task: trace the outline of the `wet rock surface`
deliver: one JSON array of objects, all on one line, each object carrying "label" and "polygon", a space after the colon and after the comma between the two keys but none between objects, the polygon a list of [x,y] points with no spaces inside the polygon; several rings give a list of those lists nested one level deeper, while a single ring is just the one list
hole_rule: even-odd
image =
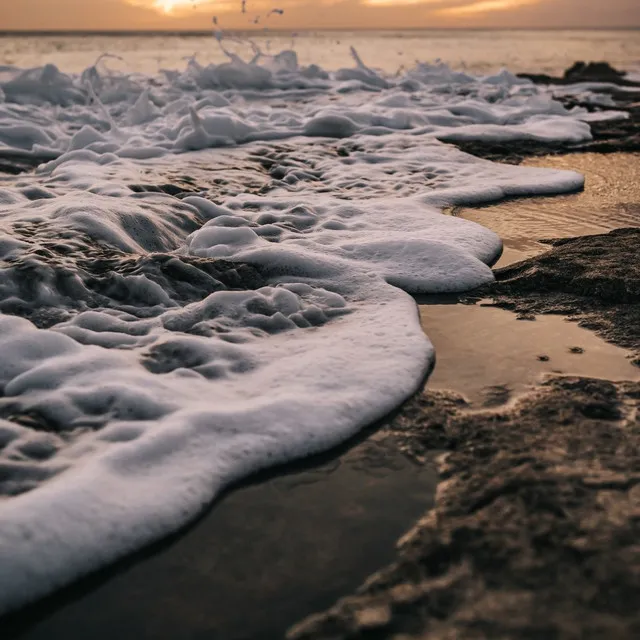
[{"label": "wet rock surface", "polygon": [[409,455],[419,458],[427,451],[446,449],[439,462],[442,479],[434,507],[398,545],[397,561],[368,580],[353,596],[345,598],[327,612],[313,617],[289,631],[288,640],[317,640],[403,638],[635,638],[640,631],[637,596],[640,591],[640,555],[637,544],[640,527],[640,423],[637,416],[640,384],[567,377],[550,379],[532,393],[499,410],[470,411],[463,398],[444,392],[429,392],[415,398],[389,427]]},{"label": "wet rock surface", "polygon": [[594,104],[589,98],[589,94],[559,94],[554,97],[568,108],[579,107],[585,108],[590,112],[617,110],[627,114],[627,118],[590,122],[593,140],[585,143],[576,144],[566,143],[548,143],[534,141],[498,142],[472,142],[456,144],[460,149],[468,153],[494,161],[518,164],[526,157],[582,152],[593,152],[604,153],[640,151],[640,84],[627,79],[624,72],[615,69],[605,62],[590,63],[576,62],[572,67],[566,70],[563,76],[555,77],[542,74],[519,74],[519,76],[530,80],[537,84],[562,87],[568,85],[582,83],[603,83],[596,91],[611,97],[613,103],[609,106]]},{"label": "wet rock surface", "polygon": [[34,169],[39,165],[55,158],[55,153],[44,153],[41,155],[29,153],[22,153],[9,149],[0,149],[0,174],[18,175],[22,173],[30,171]]},{"label": "wet rock surface", "polygon": [[626,73],[615,68],[605,61],[591,62],[577,61],[570,68],[566,69],[563,75],[559,77],[542,74],[520,73],[519,77],[527,78],[539,84],[546,83],[544,84],[564,85],[587,82],[613,83],[622,86],[638,86],[638,84],[628,79]]},{"label": "wet rock surface", "polygon": [[[158,305],[149,309],[150,295],[147,288],[133,288],[128,279],[140,278],[161,288],[172,305],[183,305],[203,299],[216,291],[258,289],[266,284],[266,279],[254,266],[217,259],[182,256],[167,253],[129,254],[104,245],[94,245],[90,256],[82,251],[92,240],[77,232],[74,238],[43,240],[24,256],[4,259],[0,272],[7,284],[0,284],[0,290],[6,295],[0,306],[1,313],[25,317],[41,328],[49,328],[72,317],[73,313],[98,308],[124,307],[134,318],[160,313],[167,305],[166,301],[160,300]],[[58,293],[51,303],[41,299],[43,287]]]},{"label": "wet rock surface", "polygon": [[610,233],[545,241],[553,247],[547,252],[495,271],[496,282],[474,293],[472,297],[490,296],[496,306],[513,310],[522,317],[552,313],[565,315],[577,320],[581,326],[591,329],[610,342],[637,352],[634,363],[640,366],[640,228],[613,229]]},{"label": "wet rock surface", "polygon": [[[615,110],[628,112],[627,119],[598,121],[590,123],[593,140],[582,144],[554,143],[549,144],[535,141],[486,142],[472,142],[456,143],[457,147],[467,153],[493,161],[504,162],[511,164],[520,164],[525,158],[584,152],[610,153],[619,152],[640,152],[640,87],[638,93],[634,95],[636,101],[629,104],[622,102],[616,103]],[[559,100],[569,106],[584,106],[572,98]]]},{"label": "wet rock surface", "polygon": [[[305,640],[483,638],[631,639],[640,635],[640,549],[638,545],[640,530],[640,384],[636,381],[614,382],[586,377],[553,375],[524,395],[475,409],[462,395],[428,389],[408,403],[386,428],[407,456],[419,461],[435,451],[445,451],[438,460],[440,476],[435,505],[398,544],[396,561],[368,579],[353,595],[343,598],[331,609],[307,619],[290,630],[287,640]],[[613,343],[640,352],[640,228],[622,228],[603,234],[545,241],[551,250],[496,271],[496,282],[475,292],[465,300],[470,303],[491,297],[494,305],[516,311],[522,319],[534,320],[537,314],[554,313],[571,317]]]}]

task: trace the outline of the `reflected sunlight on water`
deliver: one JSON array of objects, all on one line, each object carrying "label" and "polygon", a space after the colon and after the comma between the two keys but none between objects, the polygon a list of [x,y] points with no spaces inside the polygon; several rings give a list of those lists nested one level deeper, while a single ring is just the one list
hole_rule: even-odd
[{"label": "reflected sunlight on water", "polygon": [[[430,62],[439,59],[457,68],[465,68],[476,73],[493,71],[505,66],[514,72],[529,71],[560,72],[577,60],[604,60],[623,68],[640,68],[640,39],[637,31],[456,31],[432,30],[427,31],[349,32],[305,32],[293,38],[291,33],[261,32],[250,36],[264,52],[275,52],[294,46],[302,64],[316,63],[329,70],[352,65],[348,47],[354,45],[368,65],[390,72],[412,65],[417,61]],[[186,57],[197,54],[199,61],[219,63],[227,59],[210,35],[151,35],[94,35],[74,36],[56,35],[0,37],[0,65],[31,67],[51,62],[67,72],[78,72],[93,64],[98,56],[104,52],[117,53],[125,59],[124,68],[133,72],[152,73],[161,68],[182,68]],[[239,49],[248,55],[250,47],[241,45]],[[110,66],[115,67],[118,63],[111,61]]]}]

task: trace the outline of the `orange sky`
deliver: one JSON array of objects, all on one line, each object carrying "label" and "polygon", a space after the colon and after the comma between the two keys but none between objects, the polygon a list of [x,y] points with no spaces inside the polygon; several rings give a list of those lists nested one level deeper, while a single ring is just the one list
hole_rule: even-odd
[{"label": "orange sky", "polygon": [[241,0],[0,0],[0,30],[27,29],[91,29],[104,30],[127,29],[209,29],[212,15],[218,15],[223,28],[250,28],[256,15],[261,17],[258,27],[264,26],[264,16],[272,8],[284,9],[284,15],[271,15],[267,25],[273,29],[361,28],[512,27],[640,27],[640,0],[247,0],[247,13],[240,12]]}]

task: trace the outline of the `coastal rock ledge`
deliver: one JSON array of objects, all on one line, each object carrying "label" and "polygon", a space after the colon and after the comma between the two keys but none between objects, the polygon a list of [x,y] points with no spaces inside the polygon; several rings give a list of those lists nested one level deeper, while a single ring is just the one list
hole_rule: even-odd
[{"label": "coastal rock ledge", "polygon": [[[387,428],[406,454],[418,460],[437,450],[440,479],[435,506],[398,545],[396,561],[369,579],[354,595],[341,600],[329,611],[309,618],[289,631],[288,640],[452,640],[504,639],[577,640],[611,638],[618,640],[640,638],[640,416],[640,382],[551,376],[528,393],[497,408],[474,409],[458,394],[427,390],[409,402]],[[475,292],[468,301],[488,298],[530,320],[542,312],[567,315],[611,341],[638,352],[640,345],[640,229],[619,229],[606,234],[549,241],[551,251],[496,271],[496,282]]]},{"label": "coastal rock ledge", "polygon": [[442,480],[438,490],[435,508],[399,543],[397,561],[368,580],[354,596],[345,598],[329,611],[308,619],[290,631],[287,640],[472,639],[566,639],[637,638],[640,634],[640,612],[637,599],[640,588],[640,423],[637,412],[640,401],[640,383],[614,383],[602,380],[566,377],[549,379],[532,393],[499,410],[469,411],[461,397],[431,392],[415,399],[390,427],[415,455],[437,447],[448,451],[438,459]]}]

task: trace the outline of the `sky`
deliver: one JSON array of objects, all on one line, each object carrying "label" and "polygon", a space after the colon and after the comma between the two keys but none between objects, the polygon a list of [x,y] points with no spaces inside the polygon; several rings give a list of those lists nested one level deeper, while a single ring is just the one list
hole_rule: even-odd
[{"label": "sky", "polygon": [[[242,0],[0,0],[0,30],[139,30],[143,29],[182,30],[188,29],[207,30],[211,27],[212,16],[216,15],[221,26],[228,29],[263,28],[266,24],[272,29],[374,28],[473,28],[640,27],[640,0],[246,0],[246,12],[241,12]],[[266,19],[267,13],[277,8],[285,13],[274,12]]]}]

